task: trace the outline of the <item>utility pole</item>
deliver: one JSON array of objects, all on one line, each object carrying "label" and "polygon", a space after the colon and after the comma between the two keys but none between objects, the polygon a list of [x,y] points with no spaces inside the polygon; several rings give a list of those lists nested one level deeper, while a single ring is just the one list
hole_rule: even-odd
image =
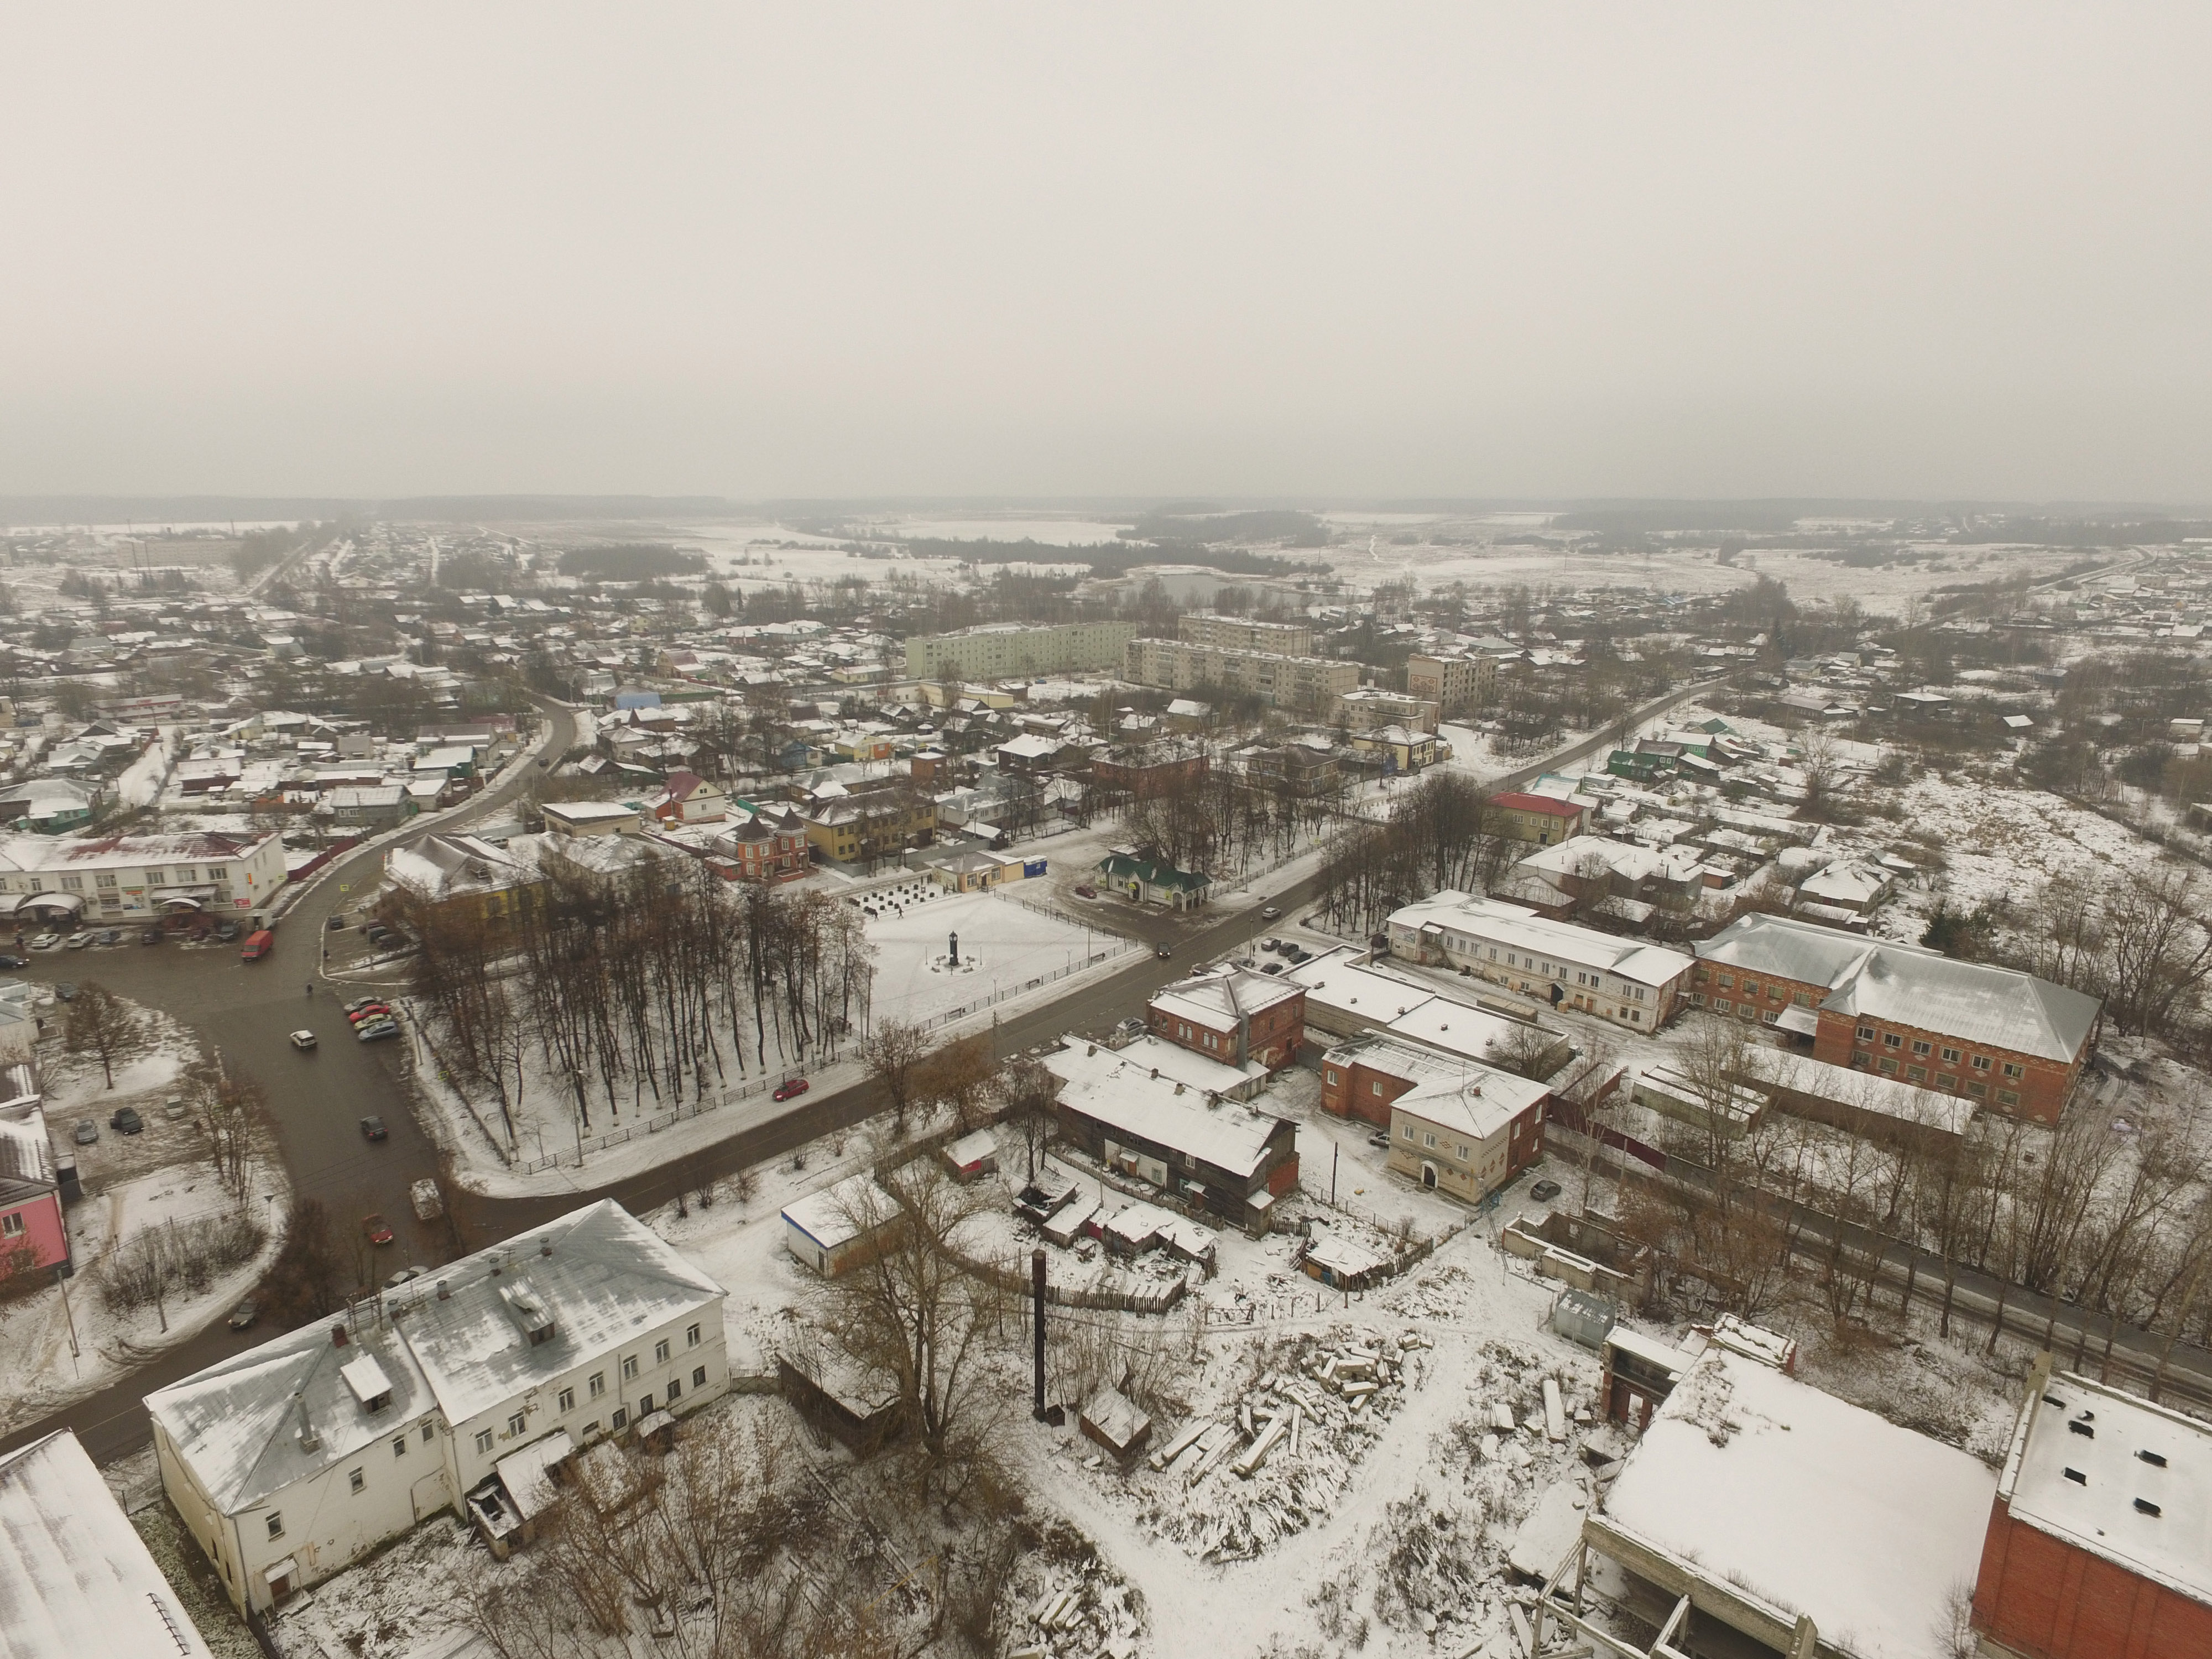
[{"label": "utility pole", "polygon": [[1033,1315],[1034,1381],[1033,1419],[1042,1423],[1046,1419],[1046,1375],[1045,1371],[1047,1257],[1045,1250],[1040,1246],[1032,1251],[1031,1267]]}]

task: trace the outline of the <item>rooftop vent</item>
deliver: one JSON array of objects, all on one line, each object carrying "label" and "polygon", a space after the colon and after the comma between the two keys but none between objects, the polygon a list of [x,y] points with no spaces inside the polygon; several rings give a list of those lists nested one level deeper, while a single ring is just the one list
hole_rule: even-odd
[{"label": "rooftop vent", "polygon": [[345,1327],[342,1324],[334,1324],[331,1330],[333,1347],[343,1348],[347,1346],[349,1339]]},{"label": "rooftop vent", "polygon": [[448,1281],[441,1278],[436,1284],[436,1291],[437,1298],[441,1301],[449,1299]]},{"label": "rooftop vent", "polygon": [[501,1288],[500,1295],[520,1328],[524,1332],[532,1346],[537,1346],[550,1340],[554,1333],[555,1322],[551,1312],[539,1296],[527,1285],[519,1283]]},{"label": "rooftop vent", "polygon": [[2063,1472],[2065,1478],[2076,1483],[2086,1486],[2087,1483],[2086,1474],[2079,1470],[2069,1467],[2064,1468]]},{"label": "rooftop vent", "polygon": [[2069,1421],[2068,1426],[2070,1433],[2094,1439],[2095,1432],[2094,1427],[2087,1421],[2078,1419]]},{"label": "rooftop vent", "polygon": [[298,1443],[302,1450],[312,1453],[319,1450],[320,1440],[310,1420],[305,1403],[303,1391],[295,1390],[292,1398],[298,1421]]},{"label": "rooftop vent", "polygon": [[2133,1500],[2133,1507],[2136,1511],[2153,1517],[2159,1517],[2162,1512],[2160,1505],[2146,1498],[2137,1498]]},{"label": "rooftop vent", "polygon": [[2137,1450],[2136,1456],[2140,1460],[2154,1467],[2162,1468],[2167,1467],[2167,1459],[2165,1455],[2145,1449]]},{"label": "rooftop vent", "polygon": [[2046,1393],[2043,1397],[2044,1403],[2064,1410],[2066,1402],[2054,1395]]},{"label": "rooftop vent", "polygon": [[550,1236],[541,1237],[539,1253],[542,1258],[550,1258],[552,1254],[552,1249]]}]

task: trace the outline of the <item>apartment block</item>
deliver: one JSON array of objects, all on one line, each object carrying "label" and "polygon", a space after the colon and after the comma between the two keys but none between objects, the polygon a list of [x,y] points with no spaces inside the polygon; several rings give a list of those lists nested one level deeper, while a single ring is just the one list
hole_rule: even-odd
[{"label": "apartment block", "polygon": [[1125,676],[1135,683],[1178,690],[1218,689],[1255,694],[1277,705],[1316,713],[1333,708],[1335,699],[1358,687],[1359,665],[1330,659],[1219,647],[1177,641],[1144,638],[1132,640],[1126,651]]},{"label": "apartment block", "polygon": [[905,641],[905,672],[908,678],[927,680],[984,680],[1082,671],[1114,671],[1119,669],[1136,631],[1133,623],[1099,622],[1054,625],[991,624],[945,635],[916,636]]},{"label": "apartment block", "polygon": [[1417,653],[1407,659],[1407,687],[1410,696],[1438,704],[1444,718],[1454,718],[1496,702],[1497,659],[1486,655],[1431,655]]},{"label": "apartment block", "polygon": [[1266,622],[1202,612],[1186,614],[1180,618],[1178,632],[1182,641],[1219,648],[1307,657],[1314,653],[1312,629],[1304,623]]}]

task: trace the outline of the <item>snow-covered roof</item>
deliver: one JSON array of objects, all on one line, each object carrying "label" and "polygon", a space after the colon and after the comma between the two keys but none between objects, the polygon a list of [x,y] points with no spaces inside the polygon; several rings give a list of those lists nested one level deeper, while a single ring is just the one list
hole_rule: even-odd
[{"label": "snow-covered roof", "polygon": [[1063,1083],[1079,1076],[1109,1077],[1122,1069],[1133,1069],[1148,1076],[1154,1073],[1173,1083],[1180,1083],[1202,1094],[1210,1091],[1227,1097],[1268,1075],[1265,1066],[1249,1060],[1240,1068],[1146,1032],[1115,1050],[1071,1033],[1061,1037],[1062,1047],[1042,1056],[1040,1062]]},{"label": "snow-covered roof", "polygon": [[2100,1001],[2015,969],[1983,963],[1896,955],[1880,945],[1827,998],[1823,1009],[1944,1033],[1969,1042],[2069,1064],[2081,1053],[2096,1022]]},{"label": "snow-covered roof", "polygon": [[1767,1610],[1785,1630],[1799,1610],[1813,1618],[1823,1644],[1861,1659],[1905,1659],[1929,1652],[1955,1586],[1975,1581],[1996,1479],[1977,1458],[1716,1346],[1706,1349],[1656,1413],[1606,1498],[1600,1534],[1610,1529]]},{"label": "snow-covered roof", "polygon": [[[232,1513],[313,1474],[435,1407],[456,1425],[617,1346],[631,1334],[719,1301],[722,1290],[612,1200],[604,1200],[447,1266],[384,1302],[386,1319],[323,1320],[233,1357],[148,1396],[147,1406],[222,1512]],[[550,1334],[533,1343],[508,1290],[533,1297],[551,1317]],[[391,1403],[372,1413],[359,1385],[374,1382],[358,1363],[367,1358],[388,1387]],[[334,1342],[331,1328],[343,1323],[349,1333],[343,1346]],[[301,1412],[313,1431],[312,1446],[301,1440]]]},{"label": "snow-covered roof", "polygon": [[1486,1139],[1504,1130],[1517,1115],[1547,1097],[1550,1091],[1542,1083],[1415,1042],[1382,1036],[1360,1037],[1328,1052],[1324,1062],[1347,1066],[1355,1063],[1410,1082],[1412,1086],[1390,1100],[1391,1109],[1476,1139]]},{"label": "snow-covered roof", "polygon": [[1755,1045],[1746,1048],[1744,1082],[1752,1088],[1771,1088],[1845,1105],[1873,1114],[1955,1134],[1963,1134],[1974,1114],[1977,1103],[1970,1099],[1886,1077],[1868,1070],[1838,1066],[1784,1050]]},{"label": "snow-covered roof", "polygon": [[1251,969],[1231,967],[1202,972],[1164,988],[1151,999],[1150,1007],[1218,1031],[1235,1030],[1241,1018],[1249,1018],[1304,994],[1304,987]]},{"label": "snow-covered roof", "polygon": [[794,1201],[781,1212],[784,1222],[803,1232],[823,1249],[835,1249],[890,1219],[897,1212],[895,1200],[865,1171]]},{"label": "snow-covered roof", "polygon": [[1671,949],[1540,917],[1526,907],[1447,890],[1394,912],[1389,919],[1392,929],[1415,933],[1429,926],[1516,951],[1531,952],[1547,962],[1575,964],[1650,987],[1664,987],[1688,971],[1693,958]]},{"label": "snow-covered roof", "polygon": [[0,1458],[0,1652],[16,1659],[205,1659],[210,1651],[141,1538],[72,1431],[60,1431]]},{"label": "snow-covered roof", "polygon": [[2212,1602],[2212,1427],[2075,1373],[2060,1373],[2025,1402],[1998,1488],[2013,1518],[2166,1586],[2200,1603]]},{"label": "snow-covered roof", "polygon": [[[1057,1069],[1065,1054],[1048,1056],[1045,1063],[1063,1079],[1058,1099],[1066,1109],[1080,1113],[1103,1126],[1172,1150],[1237,1176],[1249,1177],[1263,1165],[1269,1139],[1280,1119],[1224,1099],[1209,1106],[1209,1094],[1115,1056],[1115,1066],[1071,1067],[1072,1075],[1064,1075]],[[1096,1058],[1103,1060],[1110,1051],[1102,1049]]]},{"label": "snow-covered roof", "polygon": [[0,836],[0,869],[27,872],[68,869],[155,866],[186,862],[224,863],[249,858],[275,836],[254,837],[193,834],[73,839],[33,835]]}]

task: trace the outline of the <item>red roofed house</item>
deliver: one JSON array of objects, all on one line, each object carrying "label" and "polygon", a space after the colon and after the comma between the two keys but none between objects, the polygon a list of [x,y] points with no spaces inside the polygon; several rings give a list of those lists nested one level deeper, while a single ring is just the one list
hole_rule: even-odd
[{"label": "red roofed house", "polygon": [[1520,792],[1508,792],[1492,796],[1486,803],[1486,826],[1493,834],[1548,846],[1585,833],[1588,826],[1588,806],[1566,799]]},{"label": "red roofed house", "polygon": [[1148,1024],[1155,1035],[1220,1062],[1238,1066],[1255,1062],[1273,1072],[1291,1064],[1304,1040],[1305,988],[1247,969],[1231,969],[1200,974],[1166,987],[1154,995],[1148,1006]]},{"label": "red roofed house", "polygon": [[779,882],[801,878],[811,869],[806,823],[788,807],[754,811],[715,839],[715,852],[729,861],[723,872],[731,878],[749,881]]}]

